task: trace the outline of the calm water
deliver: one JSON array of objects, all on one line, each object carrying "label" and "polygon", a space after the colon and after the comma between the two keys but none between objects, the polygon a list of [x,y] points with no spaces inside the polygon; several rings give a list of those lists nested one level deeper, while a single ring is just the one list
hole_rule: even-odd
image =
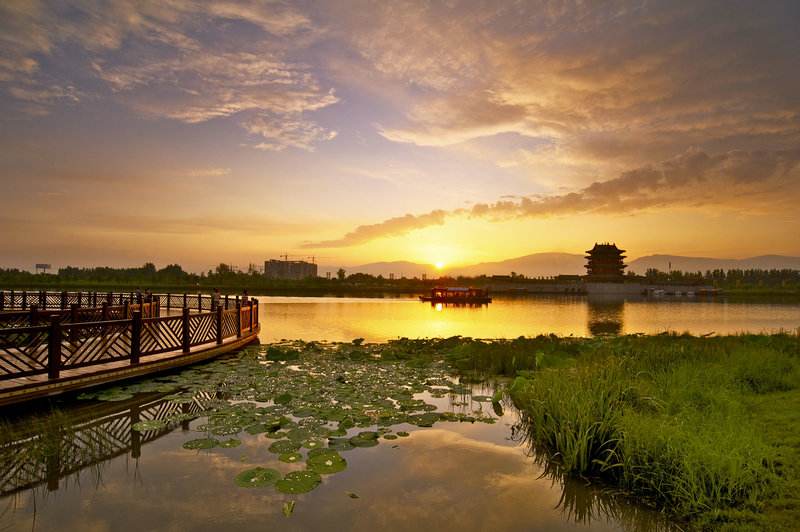
[{"label": "calm water", "polygon": [[[661,517],[579,482],[545,475],[517,426],[518,416],[509,403],[499,415],[492,405],[472,400],[472,395],[492,395],[497,382],[469,386],[470,392],[449,393],[440,397],[424,392],[413,395],[443,412],[471,415],[481,411],[495,419],[495,423],[439,422],[427,429],[404,423],[392,427],[396,432],[407,431],[411,435],[369,447],[342,452],[348,463],[344,472],[324,476],[321,487],[303,495],[286,495],[269,487],[248,489],[236,486],[233,480],[241,471],[257,466],[276,468],[284,475],[304,464],[285,464],[267,450],[272,441],[263,434],[250,435],[240,427],[235,435],[242,443],[238,447],[193,451],[182,447],[186,441],[206,437],[208,417],[190,415],[220,398],[219,392],[196,391],[191,404],[177,404],[169,399],[170,392],[147,392],[111,402],[74,402],[61,416],[51,419],[48,430],[30,430],[0,451],[0,530],[104,531],[109,530],[419,530],[420,526],[436,530],[596,530],[600,531],[668,529]],[[135,421],[164,419],[184,412],[187,418],[160,429],[135,432],[130,427]],[[283,503],[297,501],[292,516],[283,516]],[[57,456],[43,457],[36,449],[59,449]],[[362,367],[370,374],[378,365]],[[350,437],[364,428],[349,429]],[[31,426],[24,420],[16,428]]]},{"label": "calm water", "polygon": [[265,297],[261,295],[262,342],[284,339],[347,341],[360,337],[376,342],[401,337],[446,337],[458,335],[480,338],[508,338],[546,334],[585,336],[603,333],[658,333],[666,331],[689,332],[693,334],[794,331],[800,328],[800,304],[731,303],[723,300],[681,299],[641,300],[603,299],[588,299],[584,297],[557,297],[497,298],[489,305],[472,307],[433,306],[414,299]]},{"label": "calm water", "polygon": [[[278,469],[284,474],[298,465],[279,463],[263,436],[239,432],[240,447],[195,451],[182,448],[186,441],[203,436],[208,418],[190,413],[209,397],[197,395],[183,422],[140,434],[130,428],[136,420],[160,419],[183,406],[167,400],[171,392],[147,392],[109,402],[73,401],[62,405],[65,412],[51,419],[50,430],[31,429],[30,418],[22,418],[15,427],[28,430],[0,453],[0,530],[217,530],[231,528],[242,530],[418,530],[420,526],[443,530],[651,530],[669,528],[658,516],[583,483],[546,475],[516,425],[519,418],[509,403],[495,424],[440,422],[428,429],[405,424],[392,427],[412,433],[409,437],[346,452],[347,470],[325,478],[321,486],[308,494],[288,496],[271,489],[240,489],[231,480],[241,471],[258,465]],[[311,298],[261,297],[262,342],[286,339],[345,341],[361,337],[373,342],[399,337],[430,337],[460,335],[489,338],[554,333],[561,335],[677,331],[699,334],[794,330],[800,326],[800,305],[754,304],[683,300],[642,301],[588,300],[581,298],[500,298],[483,307],[438,307],[408,299]],[[467,414],[485,406],[455,393],[435,398],[426,392],[415,396],[437,406],[439,411]],[[496,384],[472,385],[472,394],[491,395]],[[288,499],[298,502],[293,515],[285,518],[281,507]],[[43,458],[35,449],[59,448],[58,458]],[[105,441],[102,451],[90,451],[96,441]]]}]

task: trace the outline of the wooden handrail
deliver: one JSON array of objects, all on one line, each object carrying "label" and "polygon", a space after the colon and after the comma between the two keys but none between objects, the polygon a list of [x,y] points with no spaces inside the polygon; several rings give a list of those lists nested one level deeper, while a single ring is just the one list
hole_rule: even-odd
[{"label": "wooden handrail", "polygon": [[[129,304],[127,300],[121,308],[107,305],[113,296],[100,299],[102,307],[79,307],[77,302],[71,303],[69,309],[41,311],[35,303],[25,311],[0,312],[0,322],[4,316],[21,317],[23,321],[10,327],[0,327],[0,380],[47,373],[49,379],[57,379],[64,370],[113,361],[128,359],[132,365],[138,364],[141,358],[153,354],[174,351],[176,356],[189,353],[194,346],[209,344],[221,345],[228,339],[238,339],[252,334],[259,329],[258,312],[258,300],[252,299],[247,306],[237,302],[236,309],[224,310],[221,305],[214,310],[191,313],[187,305],[180,316],[144,316],[143,311],[161,308],[159,303]],[[84,312],[96,313],[98,319],[87,321],[74,321]],[[95,297],[84,294],[81,299],[94,302]],[[109,318],[118,311],[123,319]],[[63,292],[58,295],[59,303],[65,299]],[[41,293],[37,293],[37,300],[41,301]],[[20,298],[18,293],[11,298]],[[68,293],[65,300],[71,301]]]}]

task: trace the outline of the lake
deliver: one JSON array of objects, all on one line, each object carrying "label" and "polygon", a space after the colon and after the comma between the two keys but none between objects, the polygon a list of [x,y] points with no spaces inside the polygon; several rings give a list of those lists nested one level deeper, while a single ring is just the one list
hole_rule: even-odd
[{"label": "lake", "polygon": [[357,338],[378,342],[401,337],[447,337],[458,335],[480,338],[509,338],[547,334],[586,336],[607,333],[637,333],[656,334],[666,331],[689,332],[693,334],[794,331],[800,327],[800,304],[730,302],[723,299],[706,300],[698,298],[662,298],[657,300],[572,297],[496,297],[490,305],[467,307],[433,305],[409,298],[260,297],[261,340],[267,342],[284,339],[347,341]]},{"label": "lake", "polygon": [[4,443],[0,448],[0,530],[327,530],[418,530],[421,525],[439,530],[668,530],[662,517],[588,484],[547,473],[533,452],[519,424],[518,414],[507,398],[491,399],[503,380],[463,384],[440,363],[425,367],[375,361],[373,347],[360,348],[367,358],[353,358],[353,345],[318,347],[289,362],[279,360],[294,348],[274,353],[263,346],[176,373],[86,393],[57,413],[25,416],[4,428]]},{"label": "lake", "polygon": [[[352,347],[351,340],[359,337],[375,343],[399,337],[447,337],[457,335],[488,338],[550,334],[585,336],[613,333],[657,333],[669,330],[699,334],[795,330],[800,324],[800,305],[693,300],[600,300],[577,297],[497,298],[490,305],[474,307],[431,306],[409,298],[322,298],[260,297],[263,344],[288,339],[343,341],[348,345],[285,343],[274,353],[265,345],[171,374],[110,387],[59,402],[58,412],[33,411],[2,427],[5,441],[0,448],[0,530],[262,530],[416,530],[421,526],[444,530],[665,530],[671,527],[657,514],[584,482],[565,479],[547,470],[522,432],[518,414],[507,398],[488,403],[502,381],[463,383],[445,367],[415,368],[403,363],[378,364],[369,357],[351,360],[353,348],[369,354],[381,346]],[[306,470],[319,446],[335,445],[335,453],[323,456],[322,473],[298,480],[291,473]],[[302,352],[299,360],[281,360],[283,350]],[[424,420],[435,413],[435,423]]]}]

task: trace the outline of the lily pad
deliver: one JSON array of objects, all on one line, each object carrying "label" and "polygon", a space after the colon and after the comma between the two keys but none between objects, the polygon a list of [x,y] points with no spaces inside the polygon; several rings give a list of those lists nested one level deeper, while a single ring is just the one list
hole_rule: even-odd
[{"label": "lily pad", "polygon": [[349,440],[352,445],[356,447],[372,447],[378,445],[378,433],[370,431],[364,431],[353,437]]},{"label": "lily pad", "polygon": [[278,492],[293,494],[306,493],[316,488],[321,482],[321,477],[319,473],[309,470],[293,471],[287,474],[284,478],[277,481],[275,485]]},{"label": "lily pad", "polygon": [[218,446],[221,448],[234,448],[240,446],[242,442],[240,440],[233,438],[229,438],[231,439],[221,441]]},{"label": "lily pad", "polygon": [[211,449],[215,447],[219,444],[218,440],[211,438],[202,438],[200,439],[195,439],[187,441],[183,444],[183,448],[191,450]]},{"label": "lily pad", "polygon": [[484,395],[473,395],[471,400],[478,402],[490,402],[493,400],[492,397]]},{"label": "lily pad", "polygon": [[329,450],[327,452],[321,453],[309,458],[307,461],[307,467],[311,470],[321,474],[333,474],[344,470],[347,466],[346,460],[340,456],[338,452]]},{"label": "lily pad", "polygon": [[302,458],[302,454],[295,452],[291,452],[289,453],[284,453],[279,455],[279,460],[286,463],[298,463]]},{"label": "lily pad", "polygon": [[255,468],[243,471],[236,476],[235,481],[238,486],[249,488],[269,486],[275,484],[281,477],[281,473],[274,469],[259,467],[255,467]]},{"label": "lily pad", "polygon": [[271,453],[279,454],[292,453],[297,451],[300,447],[300,443],[290,440],[278,440],[271,444],[268,449]]}]

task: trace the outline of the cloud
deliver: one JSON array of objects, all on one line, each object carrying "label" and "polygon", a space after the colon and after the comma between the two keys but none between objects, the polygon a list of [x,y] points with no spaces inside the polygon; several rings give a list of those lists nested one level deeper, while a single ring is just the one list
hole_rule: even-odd
[{"label": "cloud", "polygon": [[[800,45],[800,36],[787,21],[797,14],[791,2],[768,3],[755,10],[745,5],[726,6],[723,11],[715,4],[648,3],[620,1],[560,5],[539,1],[499,5],[478,1],[457,1],[437,4],[397,3],[356,16],[351,23],[336,19],[336,25],[366,62],[363,68],[405,92],[393,98],[402,105],[397,115],[382,121],[380,132],[389,140],[425,146],[449,146],[502,133],[513,133],[557,144],[564,158],[586,161],[609,170],[669,158],[693,146],[713,151],[737,148],[747,150],[786,148],[800,143],[800,106],[795,95],[800,91],[800,76],[795,51]],[[360,17],[372,17],[369,25],[362,24]]]},{"label": "cloud", "polygon": [[338,239],[306,243],[302,247],[311,248],[345,247],[357,245],[381,238],[402,235],[417,229],[444,224],[449,217],[464,216],[494,220],[587,214],[591,213],[616,215],[633,213],[647,209],[686,208],[730,208],[742,212],[774,212],[794,208],[800,189],[800,149],[789,150],[748,152],[737,150],[713,155],[694,149],[656,165],[649,165],[624,172],[616,178],[596,182],[575,192],[541,197],[524,197],[520,199],[505,199],[492,203],[478,203],[467,209],[437,210],[425,214],[396,217],[379,223],[360,226]]},{"label": "cloud", "polygon": [[87,59],[77,67],[81,78],[92,76],[104,82],[114,99],[149,117],[171,119],[193,124],[231,116],[251,133],[257,130],[264,133],[257,146],[312,148],[314,143],[331,139],[335,134],[309,118],[309,114],[339,101],[330,87],[322,87],[310,66],[291,57],[307,46],[315,31],[309,18],[290,5],[277,2],[191,2],[176,0],[167,3],[118,2],[104,8],[82,1],[68,9],[46,3],[17,4],[1,7],[7,17],[0,25],[1,40],[8,48],[0,56],[0,81],[8,81],[8,94],[21,101],[37,104],[37,112],[66,98],[77,102],[80,91],[65,81],[54,82],[54,68],[41,69],[41,61],[56,62],[76,59],[67,56],[68,46],[80,46]]},{"label": "cloud", "polygon": [[337,131],[328,130],[311,122],[279,116],[268,116],[262,114],[244,122],[243,127],[253,134],[260,136],[264,141],[254,145],[255,148],[264,150],[279,151],[292,147],[313,151],[315,144],[322,141],[331,140],[336,137]]},{"label": "cloud", "polygon": [[417,229],[435,225],[442,225],[449,213],[442,210],[436,210],[425,214],[419,215],[408,214],[403,216],[388,219],[376,224],[359,226],[339,239],[302,243],[301,248],[332,248],[353,246],[383,237],[401,235]]}]

